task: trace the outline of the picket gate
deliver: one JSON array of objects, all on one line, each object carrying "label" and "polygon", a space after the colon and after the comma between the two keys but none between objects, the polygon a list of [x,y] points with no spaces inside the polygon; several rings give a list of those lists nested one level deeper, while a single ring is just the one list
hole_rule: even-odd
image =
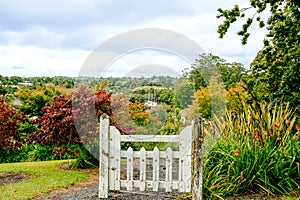
[{"label": "picket gate", "polygon": [[[192,126],[188,126],[181,131],[179,135],[121,135],[119,131],[113,126],[109,126],[109,118],[107,115],[103,115],[100,119],[100,138],[99,161],[99,198],[108,198],[109,191],[118,191],[124,188],[126,190],[135,190],[144,191],[149,190],[156,191],[163,190],[167,192],[177,191],[181,193],[186,192],[186,193],[191,192],[192,172]],[[130,147],[125,151],[121,150],[121,142],[170,142],[179,143],[179,151],[174,151],[169,147],[164,151],[160,151],[156,146],[153,151],[146,151],[143,146],[139,151],[135,151]],[[139,159],[139,180],[134,180],[134,159]],[[126,180],[121,180],[121,161],[126,161]],[[163,181],[160,175],[160,160],[162,160],[165,159],[165,177]],[[173,168],[173,160],[178,160],[178,175],[176,179],[172,177],[174,169]],[[147,169],[147,160],[151,159],[152,177],[146,177]]]}]

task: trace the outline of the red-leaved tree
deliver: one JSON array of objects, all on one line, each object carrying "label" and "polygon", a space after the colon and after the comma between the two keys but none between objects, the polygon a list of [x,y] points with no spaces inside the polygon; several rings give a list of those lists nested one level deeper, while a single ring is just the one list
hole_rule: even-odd
[{"label": "red-leaved tree", "polygon": [[[54,97],[54,101],[46,104],[42,109],[44,111],[44,115],[40,118],[36,119],[35,122],[40,124],[40,130],[37,131],[31,134],[29,141],[45,144],[77,144],[81,143],[85,144],[99,140],[99,117],[105,113],[110,117],[110,123],[118,128],[113,115],[111,97],[108,91],[100,90],[94,94],[85,87],[81,87],[78,91],[73,93],[72,97],[58,96]],[[118,129],[125,135],[127,132],[120,128]]]},{"label": "red-leaved tree", "polygon": [[71,98],[63,96],[54,96],[54,102],[47,103],[42,109],[44,111],[44,115],[40,118],[37,119],[33,122],[40,123],[41,129],[31,134],[29,140],[37,143],[46,144],[66,144],[75,143],[75,144],[80,142],[77,132],[75,128],[74,121],[72,113],[72,103]]},{"label": "red-leaved tree", "polygon": [[21,123],[25,121],[23,114],[24,113],[19,113],[19,114],[12,108],[7,104],[6,104],[4,99],[0,99],[0,152],[8,150],[15,150],[17,149],[23,144],[24,140],[21,135],[17,131]]}]

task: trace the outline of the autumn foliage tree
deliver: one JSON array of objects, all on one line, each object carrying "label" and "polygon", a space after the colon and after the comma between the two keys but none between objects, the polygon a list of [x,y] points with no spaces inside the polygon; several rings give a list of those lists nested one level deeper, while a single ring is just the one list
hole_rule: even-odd
[{"label": "autumn foliage tree", "polygon": [[82,142],[84,143],[93,138],[97,140],[97,129],[98,119],[97,119],[102,113],[102,111],[97,111],[96,107],[100,109],[99,105],[96,106],[96,100],[95,95],[91,92],[85,87],[81,87],[80,89],[72,94],[72,109],[74,121],[77,132],[80,136]]},{"label": "autumn foliage tree", "polygon": [[110,116],[113,126],[115,122],[113,119],[111,108],[111,98],[109,93],[103,90],[93,93],[86,87],[81,87],[79,90],[73,93],[72,97],[68,96],[55,96],[52,101],[47,103],[42,109],[44,115],[33,122],[40,124],[40,129],[31,134],[28,141],[44,145],[52,146],[56,150],[60,150],[56,147],[66,147],[71,144],[79,145],[81,147],[85,146],[96,158],[99,144],[99,117],[104,113]]},{"label": "autumn foliage tree", "polygon": [[44,115],[42,117],[35,120],[36,123],[40,123],[41,129],[30,135],[29,141],[32,141],[44,144],[59,145],[57,144],[79,143],[79,138],[77,132],[75,128],[74,121],[72,113],[72,102],[70,97],[60,96],[56,96],[52,99],[55,101],[47,103],[42,109],[44,111]]},{"label": "autumn foliage tree", "polygon": [[244,87],[243,83],[239,83],[236,87],[231,88],[226,91],[226,100],[227,110],[231,112],[241,112],[243,108],[243,102],[248,102],[250,98],[249,94],[247,92]]},{"label": "autumn foliage tree", "polygon": [[[39,124],[40,128],[29,136],[28,141],[49,147],[51,151],[50,154],[59,155],[66,153],[74,155],[77,155],[77,160],[75,164],[78,167],[87,167],[91,163],[97,164],[96,160],[99,149],[99,117],[104,113],[111,115],[112,114],[111,109],[110,94],[105,91],[101,90],[93,94],[87,87],[81,87],[78,91],[74,92],[72,96],[54,96],[52,101],[47,103],[42,109],[45,115],[33,121],[38,124]],[[77,145],[76,152],[72,148]]]},{"label": "autumn foliage tree", "polygon": [[8,150],[17,150],[23,143],[25,138],[23,138],[21,133],[18,132],[21,123],[25,121],[24,117],[22,113],[17,113],[17,111],[9,106],[10,105],[6,104],[4,99],[0,99],[0,152],[2,152]]},{"label": "autumn foliage tree", "polygon": [[78,91],[73,93],[72,98],[67,96],[54,96],[53,101],[47,103],[41,110],[45,113],[42,117],[35,120],[35,122],[39,123],[42,128],[31,135],[30,140],[41,143],[46,144],[67,144],[72,143],[77,144],[80,142],[78,132],[82,135],[87,134],[91,132],[96,133],[97,129],[98,118],[104,113],[112,115],[111,107],[110,96],[106,91],[100,90],[94,94],[90,92],[87,88],[82,87]]},{"label": "autumn foliage tree", "polygon": [[192,119],[199,115],[204,118],[210,118],[211,116],[211,105],[212,107],[211,97],[209,91],[210,90],[206,87],[200,87],[200,89],[195,92],[194,95],[195,100],[194,98],[192,105],[189,106],[188,115],[189,119]]},{"label": "autumn foliage tree", "polygon": [[149,124],[150,122],[150,113],[146,111],[148,108],[145,104],[137,101],[133,103],[131,102],[129,102],[129,112],[132,119],[135,123],[137,125],[141,126],[145,126]]},{"label": "autumn foliage tree", "polygon": [[141,126],[144,125],[148,124],[150,119],[149,113],[145,111],[146,107],[141,103],[137,103],[139,102],[134,103],[130,102],[130,99],[121,94],[117,94],[117,95],[112,96],[112,106],[113,118],[115,122],[116,127],[119,129],[122,134],[134,134],[141,131]]},{"label": "autumn foliage tree", "polygon": [[104,113],[105,113],[109,116],[112,116],[112,106],[111,97],[110,93],[104,90],[100,90],[95,93],[95,108],[97,111],[97,117],[99,117]]},{"label": "autumn foliage tree", "polygon": [[219,76],[212,76],[209,81],[207,87],[200,87],[194,94],[194,99],[192,105],[189,106],[188,113],[188,117],[191,119],[199,115],[207,119],[212,117],[214,115],[220,116],[220,117],[224,115],[224,112],[226,108],[226,92],[225,87],[223,83],[218,81],[220,79]]}]

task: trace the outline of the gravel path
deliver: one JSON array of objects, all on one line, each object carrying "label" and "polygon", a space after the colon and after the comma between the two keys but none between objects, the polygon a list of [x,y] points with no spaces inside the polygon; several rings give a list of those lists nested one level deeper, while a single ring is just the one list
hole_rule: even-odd
[{"label": "gravel path", "polygon": [[[73,190],[69,190],[66,194],[65,192],[59,193],[53,193],[45,197],[40,198],[37,200],[93,200],[98,199],[98,183],[93,183],[93,184],[82,186]],[[110,193],[108,199],[121,200],[172,200],[183,199],[185,198],[180,198],[179,199],[178,194],[169,194],[162,192],[150,192],[145,193],[133,192],[122,191],[118,193]],[[225,200],[278,200],[278,198],[275,198],[263,196],[258,196],[252,195],[254,196],[249,196],[235,197],[225,198]]]},{"label": "gravel path", "polygon": [[[98,183],[94,183],[94,184],[83,186],[79,188],[67,192],[67,193],[63,192],[59,192],[53,193],[45,197],[38,198],[38,200],[87,200],[91,200],[98,199]],[[122,191],[124,192],[114,193],[110,193],[108,199],[125,200],[157,200],[174,200],[178,199],[176,195],[172,194],[174,195],[164,193],[154,192],[148,192],[143,194],[136,192],[128,192]]]},{"label": "gravel path", "polygon": [[[155,200],[153,199],[162,200],[164,199],[169,200],[177,200],[176,196],[174,196],[158,193],[149,192],[144,194],[132,193],[131,191],[130,193],[126,192],[121,192],[117,193],[110,193],[109,195],[109,199],[124,200],[130,199],[133,200]],[[83,199],[88,200],[93,199],[97,199],[98,197],[98,185],[91,185],[80,191],[73,191],[64,196],[63,196],[62,200],[67,200]]]}]

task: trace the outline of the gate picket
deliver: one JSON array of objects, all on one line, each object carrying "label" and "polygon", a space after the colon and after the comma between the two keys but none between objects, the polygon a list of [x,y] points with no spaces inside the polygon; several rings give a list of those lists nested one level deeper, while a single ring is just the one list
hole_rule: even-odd
[{"label": "gate picket", "polygon": [[146,160],[147,162],[146,157],[146,151],[144,147],[142,147],[140,151],[140,191],[145,191],[146,189]]},{"label": "gate picket", "polygon": [[133,150],[130,146],[127,151],[127,190],[133,190]]},{"label": "gate picket", "polygon": [[153,151],[153,191],[158,191],[159,185],[159,162],[160,164],[159,159],[159,153],[160,153],[158,148],[156,146]]},{"label": "gate picket", "polygon": [[173,163],[172,158],[172,149],[169,147],[168,146],[166,153],[167,154],[166,157],[166,189],[165,187],[166,192],[172,192],[172,161]]}]

